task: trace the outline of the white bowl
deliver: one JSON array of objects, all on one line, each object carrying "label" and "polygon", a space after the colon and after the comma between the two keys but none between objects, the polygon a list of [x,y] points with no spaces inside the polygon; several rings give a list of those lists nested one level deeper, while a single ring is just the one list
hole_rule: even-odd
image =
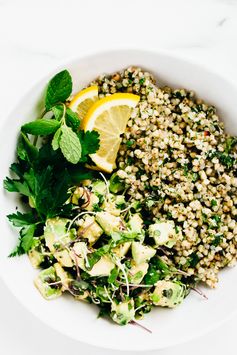
[{"label": "white bowl", "polygon": [[[8,287],[19,301],[31,312],[45,323],[62,333],[82,342],[102,347],[123,350],[142,350],[159,349],[183,342],[203,334],[217,326],[233,314],[237,309],[236,295],[237,287],[236,281],[237,269],[229,269],[222,272],[217,290],[204,290],[208,296],[208,302],[193,292],[180,306],[173,310],[157,308],[152,310],[141,323],[153,330],[152,334],[130,325],[123,328],[104,319],[97,319],[98,309],[91,305],[75,301],[70,297],[64,296],[54,301],[45,301],[34,287],[33,280],[36,273],[25,256],[13,259],[6,257],[15,245],[17,240],[17,233],[8,223],[5,217],[7,213],[12,213],[18,203],[17,195],[1,191],[1,229],[0,252],[0,274]],[[102,53],[68,62],[35,85],[21,100],[6,120],[0,135],[1,169],[0,173],[1,181],[9,172],[9,167],[15,158],[16,141],[20,126],[25,122],[36,118],[39,111],[42,107],[42,94],[48,79],[62,68],[66,68],[72,73],[75,91],[83,87],[100,74],[113,72],[131,65],[141,66],[154,74],[158,83],[195,90],[198,96],[215,105],[221,118],[225,121],[227,129],[233,134],[237,134],[237,128],[236,124],[237,110],[236,100],[237,94],[237,89],[232,83],[202,67],[167,54],[142,51],[122,50]]]}]

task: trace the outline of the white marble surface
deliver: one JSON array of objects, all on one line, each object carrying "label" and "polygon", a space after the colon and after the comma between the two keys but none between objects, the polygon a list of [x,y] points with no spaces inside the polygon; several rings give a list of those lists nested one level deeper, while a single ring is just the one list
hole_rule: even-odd
[{"label": "white marble surface", "polygon": [[[14,0],[0,0],[0,94],[1,100],[0,123],[6,118],[7,114],[25,91],[43,75],[67,58],[94,52],[98,50],[117,48],[134,48],[165,49],[196,61],[219,72],[237,82],[237,0],[116,0]],[[62,355],[66,353],[72,355],[80,353],[86,355],[92,354],[103,355],[110,354],[119,355],[119,352],[106,351],[80,344],[57,333],[41,323],[21,307],[5,287],[0,282],[0,341],[1,353],[5,355],[43,355],[53,354]],[[222,327],[203,337],[192,342],[158,352],[163,355],[179,355],[187,353],[197,354],[206,353],[219,355],[225,352],[229,355],[236,354],[235,345],[236,317]]]}]

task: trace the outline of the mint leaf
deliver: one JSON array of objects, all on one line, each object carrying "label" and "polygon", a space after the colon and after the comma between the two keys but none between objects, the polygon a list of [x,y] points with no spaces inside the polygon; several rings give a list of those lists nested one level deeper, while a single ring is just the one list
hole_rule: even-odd
[{"label": "mint leaf", "polygon": [[57,150],[59,147],[60,140],[62,132],[60,127],[55,133],[52,141],[52,146],[53,150]]},{"label": "mint leaf", "polygon": [[79,161],[81,157],[81,153],[82,149],[81,144],[77,135],[71,128],[66,126],[67,125],[62,125],[61,129],[62,131],[60,142],[59,141],[60,148],[64,156],[69,162],[73,164],[77,164]]},{"label": "mint leaf", "polygon": [[49,119],[45,118],[46,119],[39,119],[28,123],[22,126],[21,129],[24,133],[28,133],[34,135],[48,135],[56,132],[56,131],[60,126],[60,122],[56,121],[58,120]]},{"label": "mint leaf", "polygon": [[66,124],[70,127],[71,127],[73,131],[77,132],[80,125],[80,120],[76,112],[74,112],[69,108],[67,108],[66,111]]},{"label": "mint leaf", "polygon": [[21,227],[27,225],[33,224],[35,221],[35,219],[32,213],[24,213],[18,212],[16,213],[15,213],[7,215],[7,217],[12,224],[16,227]]},{"label": "mint leaf", "polygon": [[80,131],[78,134],[81,143],[82,149],[82,153],[81,162],[86,162],[87,160],[87,156],[94,153],[99,149],[100,145],[99,133],[96,131],[89,131],[83,132],[85,131]]},{"label": "mint leaf", "polygon": [[62,118],[64,109],[63,105],[54,105],[56,106],[52,107],[52,111],[54,115],[55,119],[59,121]]},{"label": "mint leaf", "polygon": [[51,79],[49,83],[46,91],[45,106],[47,110],[51,109],[51,107],[60,102],[64,102],[70,95],[72,91],[72,79],[70,74],[67,70],[63,70],[57,74]]}]

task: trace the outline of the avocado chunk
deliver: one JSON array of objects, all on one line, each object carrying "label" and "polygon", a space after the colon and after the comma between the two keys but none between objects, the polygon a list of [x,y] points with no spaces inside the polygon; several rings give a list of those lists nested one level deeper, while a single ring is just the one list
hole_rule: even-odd
[{"label": "avocado chunk", "polygon": [[69,273],[65,271],[59,263],[55,263],[54,266],[57,277],[61,280],[62,286],[62,291],[64,291],[68,289],[70,282],[70,281],[72,278],[72,277]]},{"label": "avocado chunk", "polygon": [[53,252],[62,247],[66,244],[70,242],[72,239],[69,232],[68,234],[67,232],[66,225],[71,221],[68,219],[56,217],[57,218],[47,219],[46,224],[44,231],[44,235],[47,247]]},{"label": "avocado chunk", "polygon": [[109,197],[109,199],[104,200],[103,205],[102,203],[101,208],[107,212],[108,212],[115,216],[119,216],[121,212],[122,208],[123,210],[125,206],[125,200],[124,196],[120,195],[114,195],[110,194]]},{"label": "avocado chunk", "polygon": [[28,252],[28,256],[31,263],[34,268],[39,268],[41,264],[44,260],[44,256],[43,253],[44,251],[43,246],[38,238],[34,238],[34,244],[35,246]]},{"label": "avocado chunk", "polygon": [[76,205],[78,205],[80,204],[83,209],[90,211],[92,211],[94,207],[94,205],[99,203],[99,199],[97,195],[89,190],[87,187],[77,187],[73,194],[71,198],[71,202]]},{"label": "avocado chunk", "polygon": [[168,222],[161,222],[153,224],[149,226],[149,235],[154,239],[155,243],[158,247],[163,245],[169,248],[171,248],[176,244],[178,235],[176,233],[174,224],[170,221]]},{"label": "avocado chunk", "polygon": [[156,283],[156,287],[154,291],[150,297],[154,305],[164,307],[174,308],[174,307],[182,302],[185,296],[185,285],[177,282],[167,281],[161,280]]},{"label": "avocado chunk", "polygon": [[72,267],[73,265],[70,255],[68,251],[64,246],[69,243],[76,238],[72,230],[67,231],[66,225],[71,221],[64,218],[55,217],[57,218],[47,219],[44,234],[46,245],[53,254],[56,259],[60,262],[62,266],[68,267]]},{"label": "avocado chunk", "polygon": [[111,272],[115,265],[112,261],[108,256],[102,256],[98,262],[94,265],[90,271],[87,270],[87,273],[94,277],[97,276],[101,276],[99,277],[105,276],[109,276]]},{"label": "avocado chunk", "polygon": [[107,235],[109,235],[114,232],[118,232],[120,230],[121,226],[121,220],[120,218],[115,216],[108,212],[97,212],[95,218],[96,220]]},{"label": "avocado chunk", "polygon": [[156,253],[156,251],[154,248],[147,246],[143,245],[142,243],[136,242],[132,242],[132,256],[136,264],[140,264],[150,260]]},{"label": "avocado chunk", "polygon": [[60,281],[57,276],[55,269],[53,266],[50,267],[40,272],[36,278],[35,277],[34,283],[37,288],[40,292],[43,297],[48,300],[54,299],[62,295],[62,288],[60,283],[58,284],[54,284],[53,286],[53,283]]},{"label": "avocado chunk", "polygon": [[86,269],[84,260],[85,261],[87,258],[88,250],[87,246],[85,242],[78,242],[74,244],[73,248],[70,252],[70,255],[71,257],[78,266],[80,268],[85,271]]},{"label": "avocado chunk", "polygon": [[131,231],[137,233],[142,233],[143,225],[143,221],[139,214],[137,213],[133,215],[132,215],[129,220],[128,222],[128,226]]},{"label": "avocado chunk", "polygon": [[78,242],[74,244],[73,251],[71,251],[71,256],[75,261],[80,268],[85,271],[90,275],[94,277],[97,276],[109,276],[111,272],[115,265],[112,261],[108,256],[102,256],[98,262],[94,264],[91,270],[88,270],[88,263],[87,256],[89,252],[88,250],[85,242]]},{"label": "avocado chunk", "polygon": [[131,244],[131,242],[127,242],[123,243],[112,249],[113,253],[120,258],[124,257],[127,253],[130,248]]},{"label": "avocado chunk", "polygon": [[111,318],[112,318],[114,322],[118,323],[120,325],[125,325],[131,321],[134,320],[135,315],[134,302],[132,298],[131,300],[127,301],[121,302],[118,304],[117,304],[114,302],[112,303],[111,308]]},{"label": "avocado chunk", "polygon": [[88,239],[89,244],[92,245],[96,242],[103,233],[103,230],[95,220],[95,218],[96,217],[87,215],[83,223],[78,230],[78,236],[82,236],[84,238]]},{"label": "avocado chunk", "polygon": [[71,202],[76,205],[78,205],[79,201],[79,199],[83,198],[84,196],[85,191],[83,187],[77,187],[73,193],[71,197]]},{"label": "avocado chunk", "polygon": [[99,198],[96,194],[92,193],[90,193],[89,202],[89,204],[87,204],[82,208],[88,211],[93,211],[95,206],[96,204],[97,206],[100,201]]},{"label": "avocado chunk", "polygon": [[130,269],[129,270],[128,279],[130,283],[135,284],[140,284],[146,274],[148,270],[149,265],[147,262],[143,262],[138,265],[134,263],[132,263],[132,265]]},{"label": "avocado chunk", "polygon": [[100,199],[100,197],[104,197],[107,191],[107,187],[104,181],[100,180],[97,180],[92,183],[92,190]]}]

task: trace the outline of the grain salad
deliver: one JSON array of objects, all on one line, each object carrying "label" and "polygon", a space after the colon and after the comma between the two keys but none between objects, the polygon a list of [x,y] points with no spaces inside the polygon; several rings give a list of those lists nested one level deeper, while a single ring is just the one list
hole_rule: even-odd
[{"label": "grain salad", "polygon": [[194,276],[214,288],[218,280],[218,271],[225,266],[232,266],[236,263],[237,240],[237,226],[236,221],[237,209],[236,138],[229,135],[224,131],[224,125],[217,115],[215,107],[196,97],[194,92],[183,89],[175,89],[165,86],[160,87],[151,74],[137,67],[130,67],[112,75],[101,75],[93,84],[98,84],[100,97],[119,92],[127,92],[140,95],[141,99],[137,106],[133,111],[126,130],[117,158],[118,176],[126,182],[127,190],[131,203],[137,201],[146,211],[152,221],[174,221],[178,238],[176,244],[163,255],[166,261]]},{"label": "grain salad", "polygon": [[134,66],[110,75],[103,75],[72,96],[72,77],[67,70],[61,71],[50,80],[46,90],[44,111],[39,115],[40,119],[25,123],[21,126],[17,148],[17,160],[10,167],[12,175],[4,180],[4,187],[7,191],[20,193],[22,213],[19,209],[7,217],[14,227],[19,228],[18,242],[10,257],[27,254],[34,268],[40,269],[34,280],[35,286],[46,300],[52,300],[67,292],[77,300],[91,303],[99,307],[99,316],[107,317],[119,325],[138,325],[150,333],[151,330],[136,322],[155,307],[174,308],[183,302],[190,292],[195,291],[207,299],[204,293],[198,287],[200,282],[214,288],[217,283],[219,270],[236,263],[237,237],[237,166],[236,137],[232,137],[226,133],[214,107],[196,97],[194,92],[160,85],[150,73]]}]

